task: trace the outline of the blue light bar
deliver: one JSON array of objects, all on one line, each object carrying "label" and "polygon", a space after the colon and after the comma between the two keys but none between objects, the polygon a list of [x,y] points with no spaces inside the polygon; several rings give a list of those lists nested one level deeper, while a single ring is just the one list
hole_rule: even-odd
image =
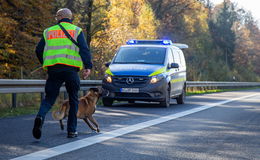
[{"label": "blue light bar", "polygon": [[129,45],[133,44],[137,44],[137,41],[135,40],[128,40],[127,43]]},{"label": "blue light bar", "polygon": [[172,45],[172,41],[170,40],[163,40],[162,43],[164,45]]},{"label": "blue light bar", "polygon": [[135,45],[141,44],[156,45],[171,45],[173,44],[171,40],[135,40],[131,39],[133,40],[128,40],[127,43],[128,45],[132,45],[137,44]]}]

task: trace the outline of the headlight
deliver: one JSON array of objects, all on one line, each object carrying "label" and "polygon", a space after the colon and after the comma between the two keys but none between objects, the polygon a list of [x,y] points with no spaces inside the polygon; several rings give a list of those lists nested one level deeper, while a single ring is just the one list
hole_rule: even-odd
[{"label": "headlight", "polygon": [[112,83],[112,77],[108,75],[108,76],[105,77],[106,82],[111,83]]},{"label": "headlight", "polygon": [[155,76],[153,76],[150,81],[150,83],[152,83],[153,84],[158,82],[164,78],[165,77],[161,74]]}]

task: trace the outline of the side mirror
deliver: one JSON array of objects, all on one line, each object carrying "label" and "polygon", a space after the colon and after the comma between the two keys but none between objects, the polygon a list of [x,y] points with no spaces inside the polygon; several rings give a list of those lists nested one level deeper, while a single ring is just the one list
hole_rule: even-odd
[{"label": "side mirror", "polygon": [[110,62],[105,63],[105,66],[108,67],[110,67],[108,66],[112,63]]},{"label": "side mirror", "polygon": [[170,66],[170,68],[179,68],[179,64],[177,63],[171,63]]}]

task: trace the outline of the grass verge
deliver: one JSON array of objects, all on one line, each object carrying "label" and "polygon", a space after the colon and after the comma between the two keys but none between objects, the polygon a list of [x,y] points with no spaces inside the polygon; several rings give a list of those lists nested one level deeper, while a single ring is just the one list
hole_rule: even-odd
[{"label": "grass verge", "polygon": [[246,90],[259,89],[260,87],[254,87],[252,88],[244,88],[228,89],[220,89],[204,90],[189,91],[188,90],[186,94],[187,96],[201,94],[206,94],[213,93],[222,92],[235,91]]},{"label": "grass verge", "polygon": [[30,107],[26,107],[10,108],[1,108],[0,111],[0,118],[8,117],[12,117],[22,115],[32,114],[36,114],[38,110],[38,107],[32,106],[28,106]]},{"label": "grass verge", "polygon": [[[0,118],[13,117],[23,115],[35,114],[36,115],[39,109],[39,106],[28,106],[24,107],[10,108],[0,108]],[[55,105],[56,106],[53,106],[50,112],[56,109],[57,108],[59,107]]]}]

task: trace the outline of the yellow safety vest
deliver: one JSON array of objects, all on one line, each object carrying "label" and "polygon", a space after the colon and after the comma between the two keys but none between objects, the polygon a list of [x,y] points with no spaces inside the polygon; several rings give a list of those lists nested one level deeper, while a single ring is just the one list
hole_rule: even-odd
[{"label": "yellow safety vest", "polygon": [[[66,36],[62,30],[58,25],[55,25],[45,30],[44,31],[45,46],[43,56],[43,68],[46,70],[48,66],[52,66],[57,64],[61,64],[69,66],[77,67],[81,70],[83,67],[83,63],[79,53],[79,48],[69,39]],[[70,23],[64,22],[59,23],[64,27],[75,41],[77,41],[77,38],[82,30],[82,29]]]}]

